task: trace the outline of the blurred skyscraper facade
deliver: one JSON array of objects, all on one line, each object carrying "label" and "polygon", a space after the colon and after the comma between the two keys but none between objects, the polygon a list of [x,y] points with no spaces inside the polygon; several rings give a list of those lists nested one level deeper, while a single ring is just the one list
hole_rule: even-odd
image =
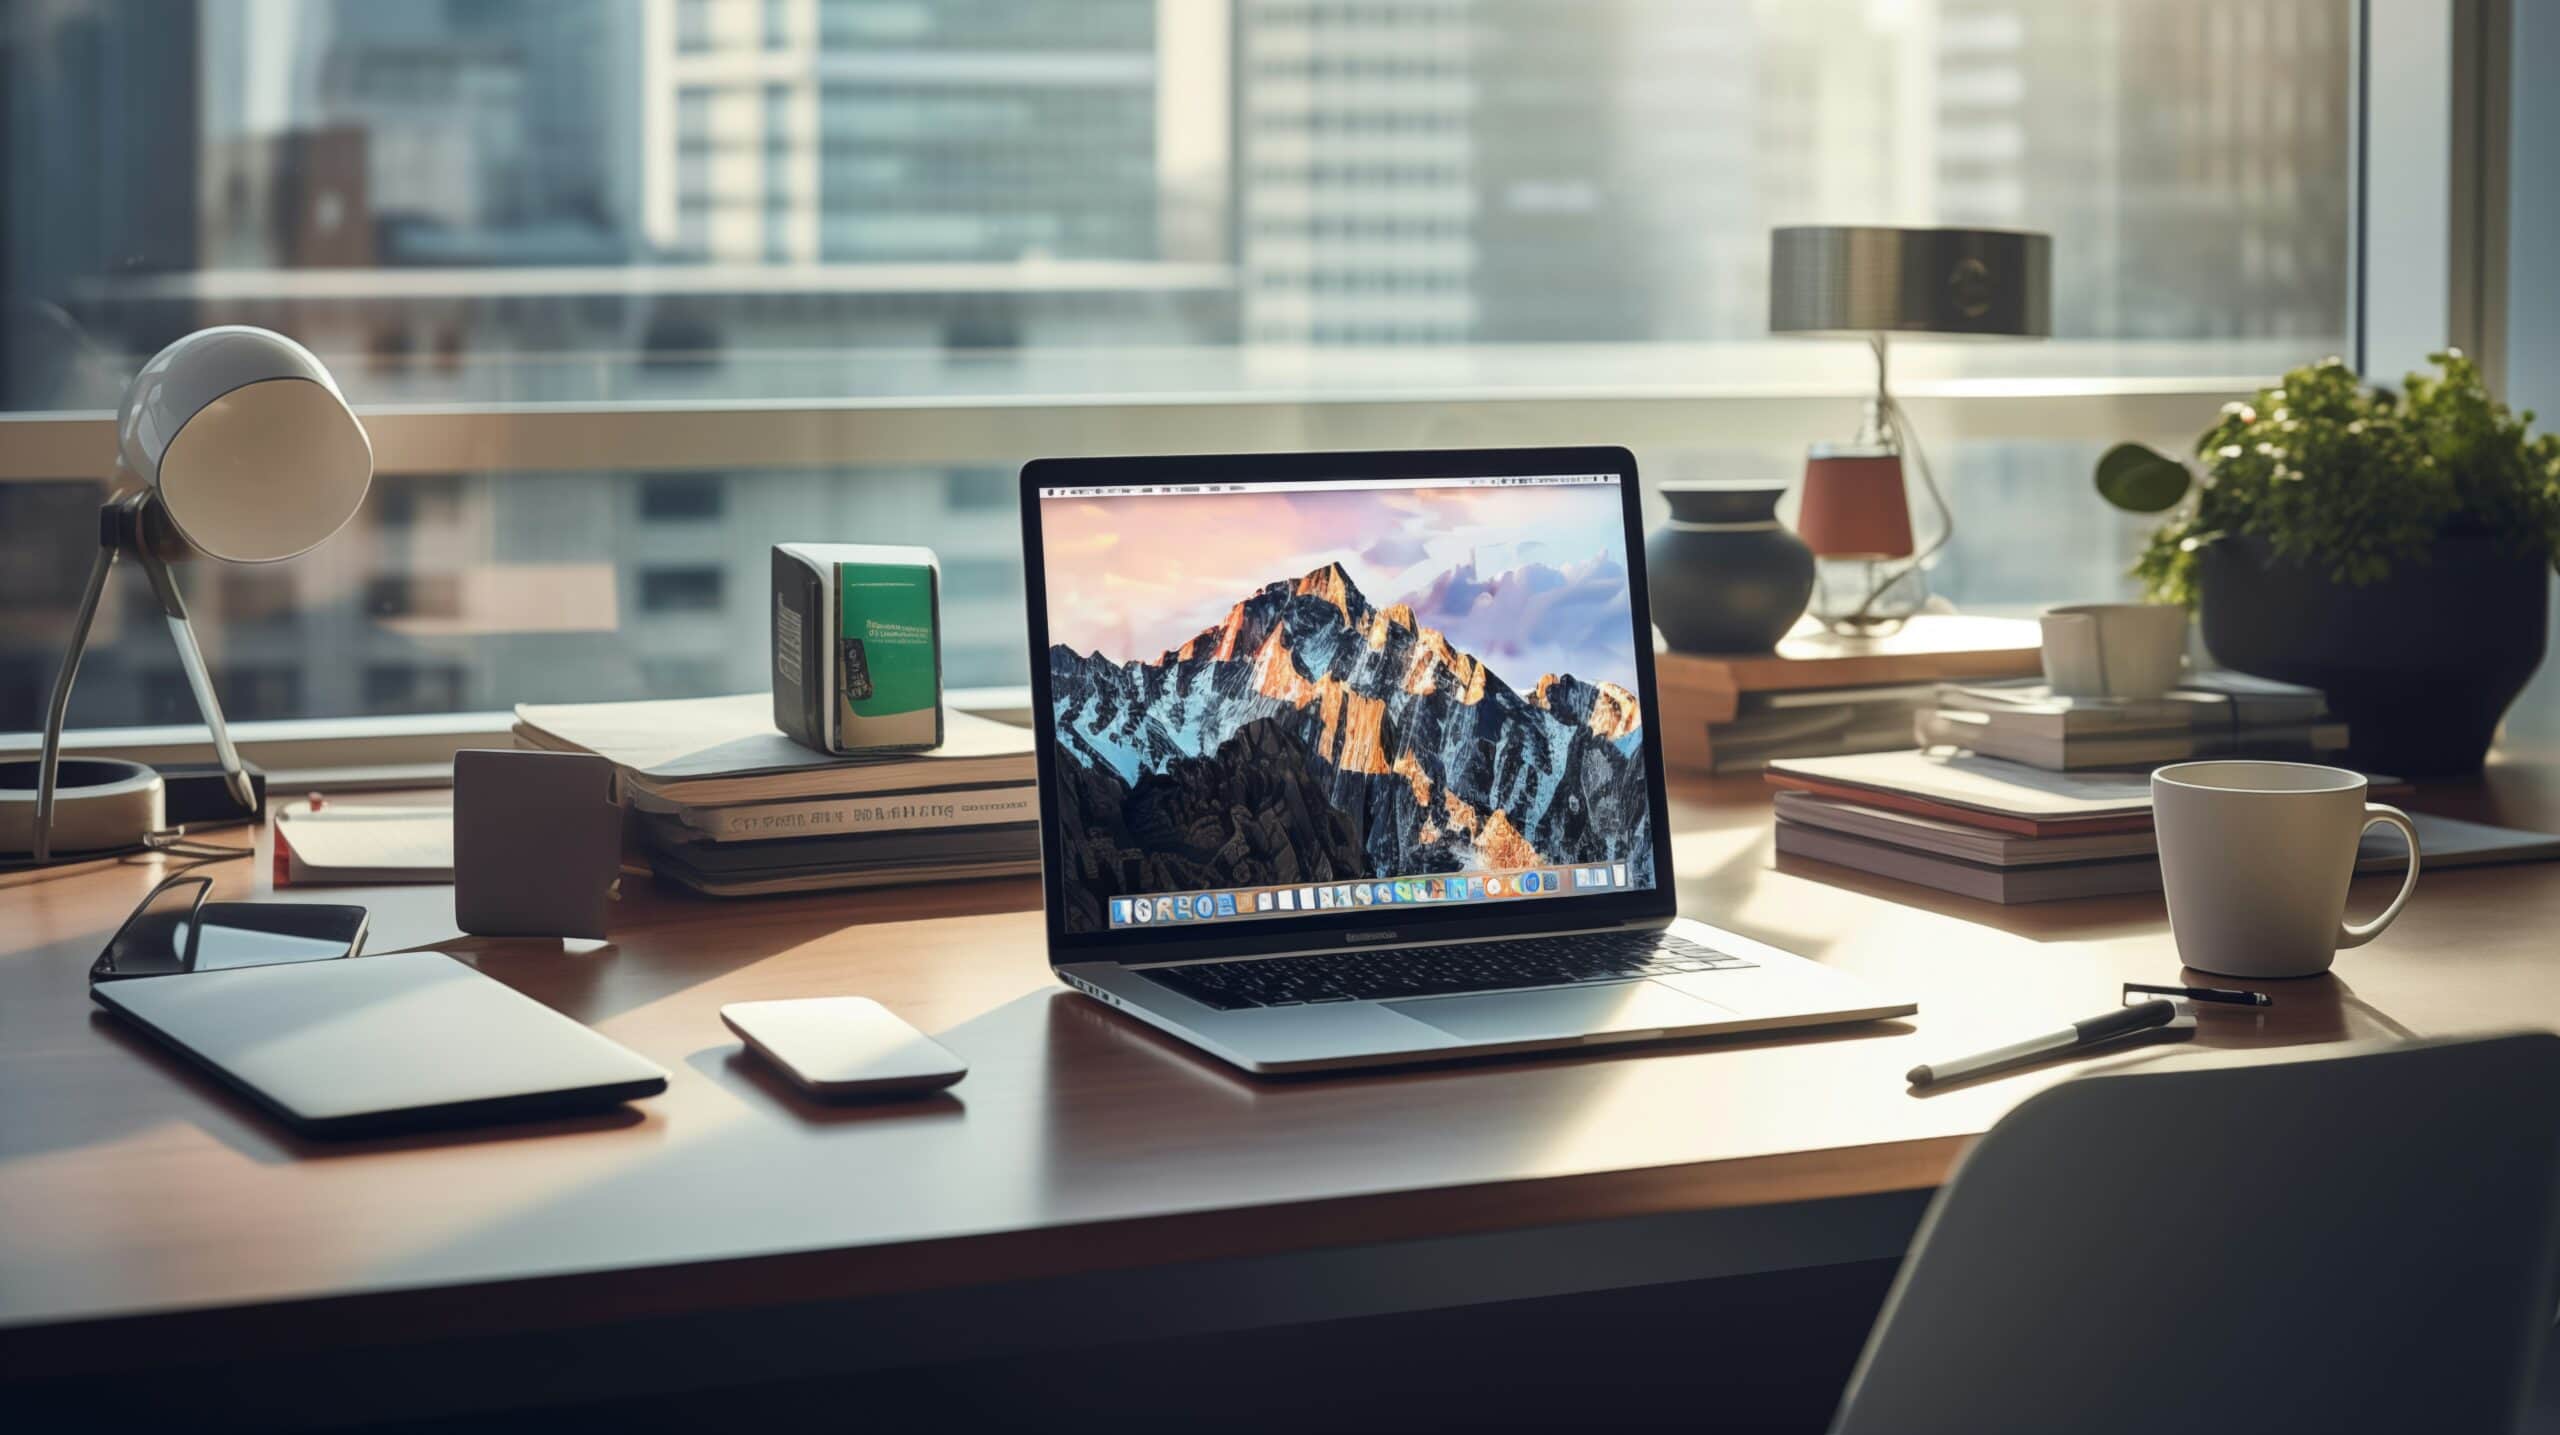
[{"label": "blurred skyscraper facade", "polygon": [[[1273,384],[1358,397],[1378,372],[1446,386],[1491,373],[1550,383],[1699,382],[1791,371],[1811,350],[1765,340],[1767,229],[1791,221],[2030,225],[2056,234],[2056,346],[1950,359],[2029,373],[2261,372],[2340,344],[2348,319],[2350,0],[1075,0],[18,0],[0,14],[0,412],[111,407],[133,365],[167,339],[210,322],[266,323],[319,348],[359,403],[468,405],[964,399],[1032,403],[1163,394],[1252,399]],[[285,568],[196,578],[211,653],[237,718],[490,708],[521,700],[737,690],[762,684],[766,546],[784,538],[931,542],[946,556],[953,684],[1020,681],[1019,575],[1009,472],[846,456],[838,468],[395,475],[344,538]],[[1972,605],[2102,594],[2127,556],[2124,528],[2085,497],[2089,444],[1965,444],[1935,455],[1974,522],[1945,561],[1940,589]],[[87,555],[79,549],[109,456],[88,471],[0,486],[0,731],[32,726]],[[84,675],[75,723],[177,721],[190,709],[134,593]],[[1709,431],[1691,448],[1644,456],[1652,472],[1785,472],[1791,453],[1724,448]]]}]

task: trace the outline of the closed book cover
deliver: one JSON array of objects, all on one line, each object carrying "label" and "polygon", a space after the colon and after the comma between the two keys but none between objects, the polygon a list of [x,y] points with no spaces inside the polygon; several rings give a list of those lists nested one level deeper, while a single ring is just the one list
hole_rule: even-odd
[{"label": "closed book cover", "polygon": [[626,790],[645,790],[669,802],[709,805],[780,799],[884,794],[934,786],[1034,781],[1031,732],[958,711],[944,714],[944,742],[927,752],[852,756],[825,753],[795,742],[774,727],[770,695],[760,692],[708,698],[565,704],[520,704],[514,734],[522,745],[601,755],[623,771]]},{"label": "closed book cover", "polygon": [[1036,821],[995,826],[811,836],[778,841],[718,843],[697,840],[680,822],[665,816],[642,814],[638,827],[641,850],[652,859],[665,855],[703,874],[735,877],[784,874],[821,868],[842,869],[869,866],[886,868],[1037,859],[1039,847]]},{"label": "closed book cover", "polygon": [[1775,788],[1821,793],[1961,823],[2032,836],[2149,830],[2152,803],[2147,774],[2057,772],[1982,755],[1905,751],[1774,761],[1765,778]]},{"label": "closed book cover", "polygon": [[2035,620],[1952,614],[1922,614],[1888,636],[1848,637],[1829,632],[1817,619],[1805,618],[1768,653],[1711,655],[1668,652],[1657,654],[1657,681],[1664,689],[1702,693],[1865,686],[1950,679],[2026,676],[2040,669],[2041,632]]},{"label": "closed book cover", "polygon": [[642,865],[657,878],[709,896],[734,897],[873,888],[1001,877],[1036,876],[1041,868],[1037,857],[980,861],[929,862],[892,865],[854,864],[735,874],[710,872],[667,852],[649,852],[642,855]]},{"label": "closed book cover", "polygon": [[1908,747],[1913,717],[1932,702],[1936,689],[1930,684],[1897,684],[1866,687],[1741,694],[1732,720],[1707,724],[1702,752],[1691,754],[1687,765],[1718,773],[1759,772],[1773,759],[1880,751]]},{"label": "closed book cover", "polygon": [[2150,830],[2039,838],[2003,832],[1801,792],[1782,791],[1774,794],[1774,810],[1779,819],[1982,865],[2002,867],[2147,857],[2155,853],[2155,834]]},{"label": "closed book cover", "polygon": [[2235,732],[2260,728],[2301,726],[2325,722],[2329,717],[2325,696],[2316,690],[2220,671],[2193,673],[2178,687],[2154,699],[2099,699],[2058,696],[2041,680],[1998,683],[1951,683],[1938,686],[1935,708],[1989,714],[1998,726],[2056,737],[2103,733],[2199,731]]},{"label": "closed book cover", "polygon": [[1737,718],[1719,727],[1745,725],[1753,715],[1814,709],[1826,710],[1863,707],[1900,707],[1908,709],[1932,707],[1939,689],[1937,685],[1904,683],[1861,687],[1753,692],[1737,697]]},{"label": "closed book cover", "polygon": [[1898,711],[1875,720],[1831,727],[1818,733],[1776,738],[1748,738],[1730,742],[1712,736],[1708,770],[1717,774],[1763,772],[1770,762],[1782,759],[1866,753],[1909,748],[1911,715]]},{"label": "closed book cover", "polygon": [[1996,867],[1943,856],[1780,819],[1776,825],[1775,844],[1779,854],[1821,861],[1993,903],[2008,905],[2157,891],[2162,884],[2156,856],[2030,866]]},{"label": "closed book cover", "polygon": [[753,802],[716,806],[693,806],[670,802],[648,791],[634,791],[633,806],[641,811],[680,821],[696,841],[754,842],[814,836],[988,826],[1038,821],[1037,785],[1018,783],[926,789],[870,796]]},{"label": "closed book cover", "polygon": [[2194,672],[2179,686],[2182,693],[2214,695],[2229,705],[2232,724],[2239,726],[2315,722],[2330,715],[2325,695],[2318,689],[2223,669]]},{"label": "closed book cover", "polygon": [[[1772,788],[1813,793],[1986,829],[2036,837],[2150,830],[2152,823],[2148,773],[2055,771],[1972,753],[1906,751],[1772,761],[1763,778]],[[2377,800],[2394,800],[2410,791],[2404,779],[2369,773],[2369,794]]]},{"label": "closed book cover", "polygon": [[[2005,905],[2160,890],[2161,876],[2156,853],[2075,861],[1997,865],[1842,830],[1828,822],[1805,822],[1801,811],[1781,814],[1774,833],[1777,851]],[[2423,814],[2411,814],[2420,838],[2422,871],[2545,860],[2560,856],[2560,837]],[[2408,858],[2396,835],[2377,828],[2361,840],[2356,863],[2359,874],[2396,874]]]},{"label": "closed book cover", "polygon": [[1936,690],[1934,706],[1940,710],[1986,714],[2004,728],[2056,737],[2096,733],[2145,732],[2181,732],[2226,721],[2226,701],[2215,694],[2172,694],[2149,700],[2076,699],[2054,695],[2048,684],[2038,681],[1995,684],[1943,684]]},{"label": "closed book cover", "polygon": [[1987,756],[2058,770],[2124,768],[2219,756],[2249,756],[2310,759],[2345,749],[2348,729],[2338,723],[2265,725],[2234,731],[2183,727],[2166,731],[2095,731],[2070,734],[2021,729],[1999,714],[1943,709],[1919,715],[1914,737],[1923,747],[1957,747]]}]

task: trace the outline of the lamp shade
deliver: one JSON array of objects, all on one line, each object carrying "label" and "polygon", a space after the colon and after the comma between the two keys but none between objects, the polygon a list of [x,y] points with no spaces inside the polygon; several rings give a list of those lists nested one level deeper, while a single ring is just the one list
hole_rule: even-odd
[{"label": "lamp shade", "polygon": [[1885,559],[1908,557],[1916,551],[1900,457],[1888,447],[1861,445],[1817,445],[1809,454],[1800,494],[1796,530],[1818,558]]},{"label": "lamp shade", "polygon": [[118,419],[118,446],[123,463],[154,490],[178,533],[193,547],[216,558],[243,563],[273,562],[306,552],[339,530],[356,511],[369,487],[374,462],[369,440],[325,366],[301,344],[272,331],[248,326],[219,326],[187,335],[160,351],[137,373]]},{"label": "lamp shade", "polygon": [[2041,233],[1999,230],[1844,226],[1792,226],[1772,231],[1770,325],[1772,333],[1861,338],[1881,333],[1921,333],[1950,336],[2049,337],[2051,330],[2051,238]]}]

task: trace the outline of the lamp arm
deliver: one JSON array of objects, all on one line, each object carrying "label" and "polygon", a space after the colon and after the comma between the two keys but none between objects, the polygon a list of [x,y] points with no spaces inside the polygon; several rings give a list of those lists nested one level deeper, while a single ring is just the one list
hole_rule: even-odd
[{"label": "lamp arm", "polygon": [[121,550],[117,543],[102,542],[94,561],[75,620],[72,634],[54,683],[48,707],[41,751],[32,850],[33,861],[39,865],[50,861],[51,823],[55,804],[61,737],[73,684],[91,632],[104,587]]},{"label": "lamp arm", "polygon": [[147,543],[139,549],[135,558],[147,576],[166,619],[184,673],[207,726],[230,793],[244,811],[253,811],[257,805],[254,790],[233,742],[183,602],[166,561]]},{"label": "lamp arm", "polygon": [[1898,438],[1907,442],[1926,493],[1939,520],[1937,533],[1927,546],[1908,561],[1907,568],[1920,566],[1943,550],[1951,540],[1954,525],[1951,508],[1935,478],[1915,426],[1898,400],[1890,397],[1887,401]]}]

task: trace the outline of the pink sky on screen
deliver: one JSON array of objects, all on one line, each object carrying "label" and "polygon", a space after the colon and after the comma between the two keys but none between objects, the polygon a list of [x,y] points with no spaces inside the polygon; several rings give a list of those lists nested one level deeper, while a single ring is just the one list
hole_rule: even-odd
[{"label": "pink sky on screen", "polygon": [[[1619,492],[1606,484],[1502,488],[1360,489],[1042,500],[1050,641],[1117,660],[1153,659],[1224,618],[1230,606],[1267,583],[1340,561],[1373,605],[1415,602],[1420,619],[1521,687],[1548,670],[1633,685],[1632,623],[1625,609],[1625,550]],[[1536,595],[1463,582],[1432,611],[1420,611],[1434,583],[1471,562],[1480,581],[1544,564],[1573,580],[1563,588]]]}]

